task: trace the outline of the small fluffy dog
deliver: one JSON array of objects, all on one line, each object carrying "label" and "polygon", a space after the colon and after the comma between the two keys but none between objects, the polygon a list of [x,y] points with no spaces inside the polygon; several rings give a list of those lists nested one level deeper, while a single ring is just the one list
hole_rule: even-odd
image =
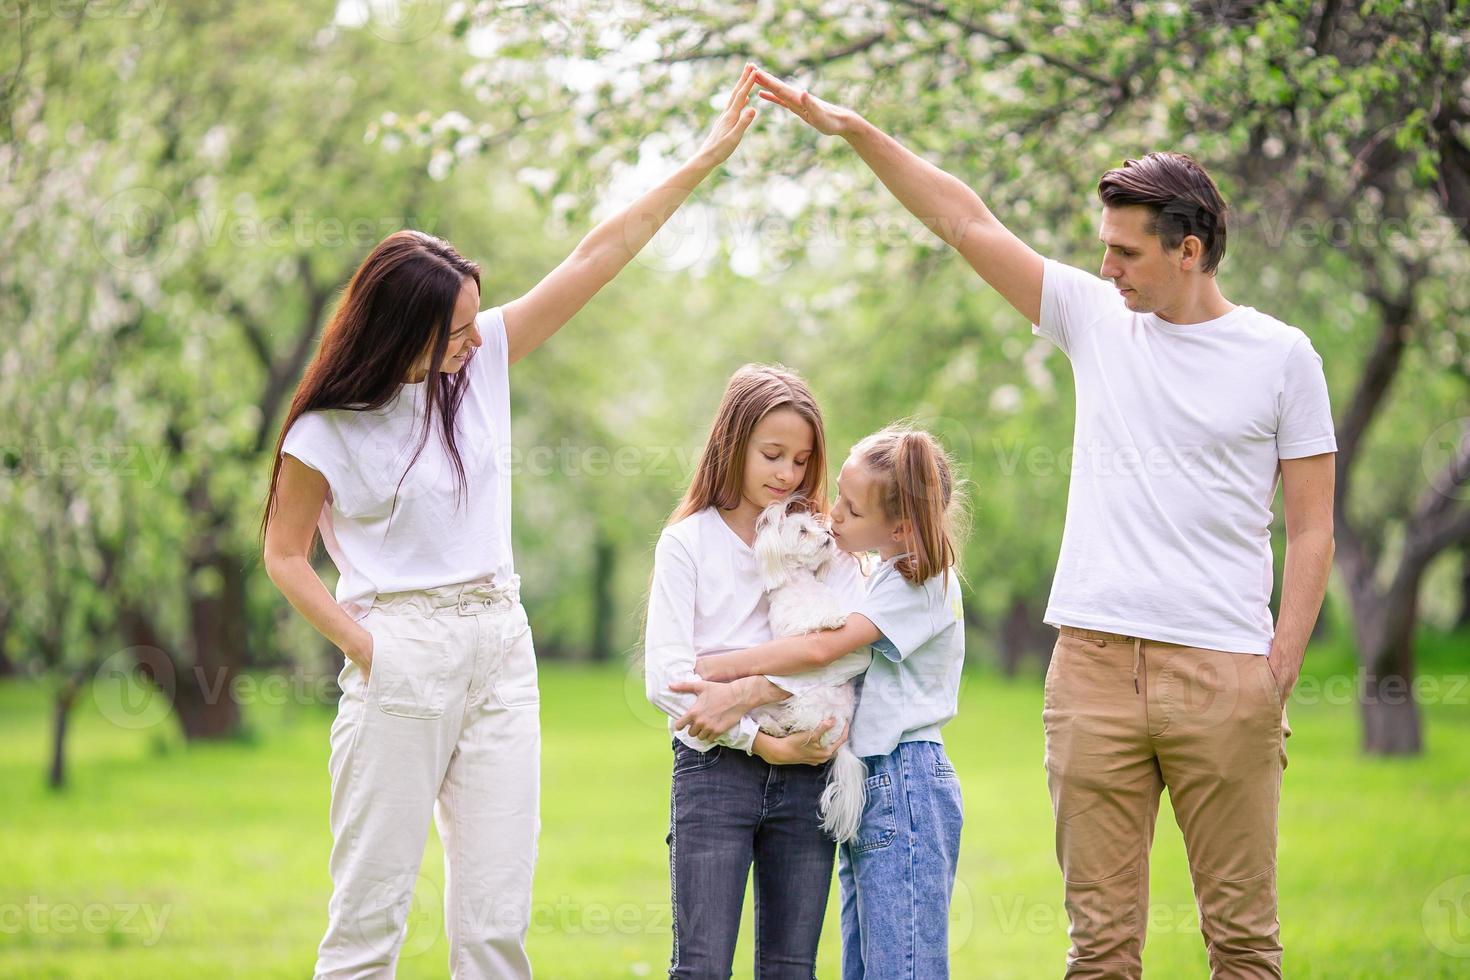
[{"label": "small fluffy dog", "polygon": [[[828,529],[820,524],[812,514],[779,501],[765,508],[757,522],[754,549],[769,601],[769,622],[776,638],[842,627],[847,617],[834,594],[818,577],[834,557],[837,549]],[[847,730],[856,707],[855,680],[871,663],[871,648],[863,647],[820,669],[769,679],[793,695],[787,700],[762,706],[751,714],[763,732],[778,736],[814,729],[829,717],[837,722],[824,738],[823,744],[829,744]],[[820,804],[823,830],[845,843],[856,837],[865,803],[866,766],[844,743],[834,757]]]}]

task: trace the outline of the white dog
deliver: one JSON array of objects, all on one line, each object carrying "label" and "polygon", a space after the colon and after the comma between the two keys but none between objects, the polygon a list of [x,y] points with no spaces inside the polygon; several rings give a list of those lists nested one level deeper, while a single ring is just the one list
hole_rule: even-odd
[{"label": "white dog", "polygon": [[[808,512],[790,509],[785,501],[768,505],[757,520],[754,550],[768,596],[770,625],[776,638],[842,627],[847,615],[820,575],[835,555],[836,547],[829,531]],[[822,742],[829,745],[849,727],[856,706],[855,679],[870,665],[872,648],[865,646],[820,669],[769,679],[793,695],[786,700],[762,706],[751,714],[764,732],[778,736],[814,729],[829,717],[837,720]],[[844,743],[835,754],[820,803],[823,829],[842,843],[855,839],[865,804],[866,766]]]}]

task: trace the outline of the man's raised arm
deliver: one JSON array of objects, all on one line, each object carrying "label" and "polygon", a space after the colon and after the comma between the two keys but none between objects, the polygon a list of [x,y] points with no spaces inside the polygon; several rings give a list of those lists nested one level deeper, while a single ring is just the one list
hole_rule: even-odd
[{"label": "man's raised arm", "polygon": [[955,248],[985,281],[1032,323],[1040,321],[1044,259],[1002,225],[971,187],[912,152],[852,110],[831,105],[758,69],[755,74],[761,97],[784,107],[824,134],[841,136],[851,145],[896,198],[946,243]]}]

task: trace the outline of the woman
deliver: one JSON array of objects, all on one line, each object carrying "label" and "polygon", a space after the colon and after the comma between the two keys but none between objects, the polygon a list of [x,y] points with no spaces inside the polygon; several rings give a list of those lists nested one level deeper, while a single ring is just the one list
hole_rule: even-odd
[{"label": "woman", "polygon": [[[513,567],[510,539],[508,367],[549,338],[629,262],[702,180],[730,155],[756,114],[746,103],[755,81],[749,64],[703,146],[672,177],[593,229],[564,262],[521,298],[480,312],[480,270],[443,241],[407,230],[381,242],[357,270],[292,401],[277,448],[262,530],[266,572],[295,608],[346,655],[330,754],[333,895],[315,970],[316,978],[393,975],[432,811],[444,844],[450,969],[453,978],[530,977],[525,945],[539,817],[539,698],[532,642]],[[333,598],[307,558],[317,529],[341,575]]]}]

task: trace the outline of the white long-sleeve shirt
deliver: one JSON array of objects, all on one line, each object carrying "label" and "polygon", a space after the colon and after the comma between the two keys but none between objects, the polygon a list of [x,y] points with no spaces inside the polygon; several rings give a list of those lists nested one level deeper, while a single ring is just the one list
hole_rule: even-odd
[{"label": "white long-sleeve shirt", "polygon": [[[645,687],[648,700],[670,716],[670,731],[688,746],[704,752],[717,743],[751,753],[758,726],[749,715],[711,743],[673,729],[673,721],[692,706],[696,696],[668,691],[671,684],[698,678],[693,667],[698,656],[742,650],[774,639],[768,622],[768,603],[752,549],[726,523],[715,507],[709,507],[665,528],[656,547],[645,634]],[[844,608],[856,609],[864,593],[863,579],[855,558],[838,550],[823,579],[836,593]]]}]

